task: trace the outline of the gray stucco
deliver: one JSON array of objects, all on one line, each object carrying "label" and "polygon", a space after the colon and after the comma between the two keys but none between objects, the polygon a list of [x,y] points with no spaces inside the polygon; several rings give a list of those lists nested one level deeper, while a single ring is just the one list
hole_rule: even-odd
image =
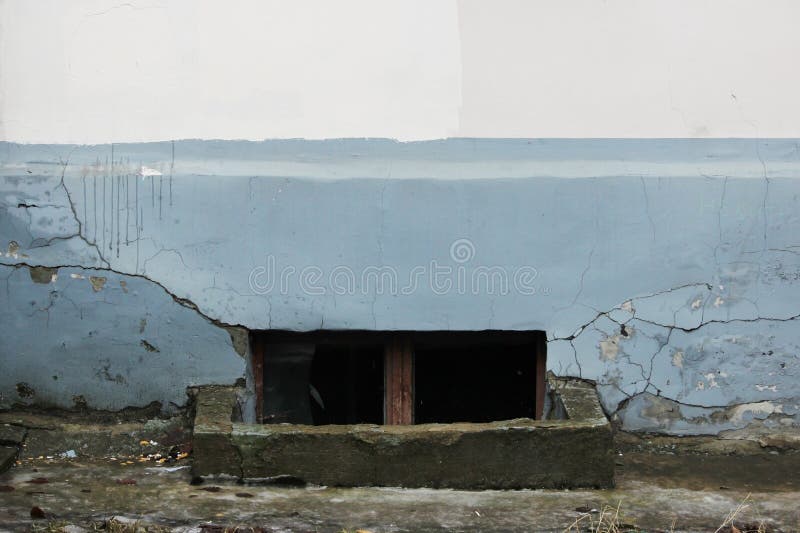
[{"label": "gray stucco", "polygon": [[[158,401],[180,403],[185,384],[228,383],[244,375],[245,361],[235,352],[225,324],[257,329],[545,330],[548,336],[548,368],[558,374],[597,379],[603,405],[629,428],[685,433],[712,433],[742,427],[755,419],[778,425],[798,425],[800,345],[800,209],[800,150],[795,140],[464,140],[412,143],[377,140],[236,142],[211,140],[89,147],[0,144],[0,236],[7,287],[0,331],[4,371],[0,383],[4,405],[18,400],[16,382],[30,383],[39,398],[65,406],[79,393],[94,407],[115,408]],[[35,283],[22,265],[60,267],[56,282]],[[280,271],[294,266],[287,287],[269,286],[268,266]],[[499,266],[509,282],[507,293],[486,287]],[[71,274],[108,278],[101,291]],[[448,268],[451,273],[431,284],[430,272]],[[376,274],[388,276],[383,292],[374,284]],[[159,328],[139,333],[140,318]],[[143,349],[142,339],[158,347],[159,353]],[[154,354],[159,358],[153,367],[141,364]],[[343,285],[348,278],[356,281],[353,291]]]}]

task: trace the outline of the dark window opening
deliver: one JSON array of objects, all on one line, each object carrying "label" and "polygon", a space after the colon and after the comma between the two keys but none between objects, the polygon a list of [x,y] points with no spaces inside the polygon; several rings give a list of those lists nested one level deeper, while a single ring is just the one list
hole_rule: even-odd
[{"label": "dark window opening", "polygon": [[453,345],[437,346],[415,349],[415,423],[489,422],[517,418],[535,418],[536,362],[531,345],[508,346],[489,343],[463,346]]},{"label": "dark window opening", "polygon": [[346,332],[320,331],[304,333],[270,331],[253,334],[253,367],[257,400],[256,415],[259,422],[305,424],[404,424],[470,422],[485,422],[522,418],[540,418],[544,402],[545,338],[543,332],[484,331],[460,332]]},{"label": "dark window opening", "polygon": [[335,344],[318,344],[311,364],[310,381],[311,408],[313,423],[317,425],[332,424],[383,424],[384,371],[383,365],[384,355],[382,345]]}]

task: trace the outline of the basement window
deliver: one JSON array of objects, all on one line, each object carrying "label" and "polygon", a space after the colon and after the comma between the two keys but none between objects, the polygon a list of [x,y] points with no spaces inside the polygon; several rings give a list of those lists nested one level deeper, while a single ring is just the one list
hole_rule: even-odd
[{"label": "basement window", "polygon": [[428,423],[485,422],[524,418],[541,418],[543,408],[546,349],[544,332],[536,331],[399,332],[335,331],[318,331],[305,333],[270,331],[253,333],[253,366],[257,399],[256,416],[259,422],[321,425],[336,424],[382,424],[403,425]]}]

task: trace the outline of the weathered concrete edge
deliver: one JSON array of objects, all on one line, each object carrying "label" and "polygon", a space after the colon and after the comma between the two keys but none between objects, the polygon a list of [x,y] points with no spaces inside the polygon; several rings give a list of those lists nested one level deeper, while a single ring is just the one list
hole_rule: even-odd
[{"label": "weathered concrete edge", "polygon": [[562,399],[569,415],[569,420],[541,420],[519,419],[480,424],[429,424],[410,426],[353,425],[349,426],[260,425],[231,423],[231,414],[236,404],[236,389],[228,387],[205,387],[198,390],[194,437],[193,475],[198,476],[229,475],[250,481],[291,476],[314,484],[349,486],[369,486],[441,487],[469,489],[564,488],[569,487],[608,487],[614,484],[613,444],[611,427],[602,412],[594,389],[586,382],[553,378],[550,389]]},{"label": "weathered concrete edge", "polygon": [[585,380],[558,376],[548,372],[547,381],[552,404],[558,404],[564,409],[566,418],[576,422],[580,421],[589,424],[600,426],[611,426],[601,405],[594,385]]},{"label": "weathered concrete edge", "polygon": [[232,414],[237,403],[237,387],[207,386],[198,388],[196,396],[196,408],[192,442],[193,452],[192,472],[196,476],[205,476],[226,474],[238,477],[242,477],[241,466],[241,458],[232,441]]}]

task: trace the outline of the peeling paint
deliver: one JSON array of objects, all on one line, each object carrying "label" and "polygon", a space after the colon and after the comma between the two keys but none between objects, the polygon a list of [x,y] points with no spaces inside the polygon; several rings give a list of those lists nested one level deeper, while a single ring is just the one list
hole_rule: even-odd
[{"label": "peeling paint", "polygon": [[20,250],[19,244],[15,241],[10,241],[8,245],[6,256],[12,258],[17,259],[19,256],[19,248]]},{"label": "peeling paint", "polygon": [[143,338],[140,342],[140,343],[145,349],[147,351],[153,353],[157,353],[161,351],[155,346]]},{"label": "peeling paint", "polygon": [[146,166],[141,166],[139,171],[139,175],[143,177],[162,176],[162,172],[161,172],[156,169],[151,168]]},{"label": "peeling paint", "polygon": [[774,414],[778,414],[783,413],[783,406],[769,401],[760,402],[745,404],[733,407],[730,411],[730,418],[733,423],[741,423],[746,414],[768,416]]},{"label": "peeling paint", "polygon": [[104,288],[107,278],[99,276],[90,276],[89,279],[92,286],[94,292],[99,292]]},{"label": "peeling paint", "polygon": [[672,358],[672,362],[673,366],[683,369],[683,352],[681,351],[675,351],[673,354]]},{"label": "peeling paint", "polygon": [[231,341],[235,351],[242,357],[246,356],[249,344],[249,331],[244,328],[232,326],[229,326],[225,328],[230,335]]},{"label": "peeling paint", "polygon": [[30,267],[28,268],[31,280],[35,283],[46,284],[54,283],[57,279],[58,268],[44,267]]},{"label": "peeling paint", "polygon": [[36,392],[28,383],[22,382],[16,383],[16,390],[19,397],[25,399],[31,398],[35,396]]},{"label": "peeling paint", "polygon": [[607,361],[615,361],[619,352],[619,344],[621,337],[618,333],[612,336],[600,341],[600,355],[602,360]]},{"label": "peeling paint", "polygon": [[708,388],[715,388],[719,386],[716,380],[717,376],[716,374],[712,373],[708,373],[703,376],[706,380]]}]

